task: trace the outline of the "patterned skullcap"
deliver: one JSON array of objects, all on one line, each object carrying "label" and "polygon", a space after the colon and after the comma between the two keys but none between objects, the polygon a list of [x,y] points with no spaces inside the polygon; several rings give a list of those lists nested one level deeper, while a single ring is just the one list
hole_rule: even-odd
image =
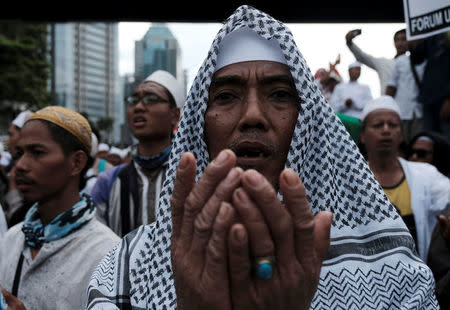
[{"label": "patterned skullcap", "polygon": [[39,119],[48,121],[53,123],[63,128],[68,131],[78,139],[86,148],[89,153],[91,150],[91,137],[92,131],[90,126],[88,122],[85,117],[78,113],[74,111],[64,107],[58,106],[48,106],[36,112],[26,120],[29,121],[35,119]]}]

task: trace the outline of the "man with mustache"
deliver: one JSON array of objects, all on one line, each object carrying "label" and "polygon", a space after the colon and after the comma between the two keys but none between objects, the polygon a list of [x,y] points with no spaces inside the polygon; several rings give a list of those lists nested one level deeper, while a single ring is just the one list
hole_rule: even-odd
[{"label": "man with mustache", "polygon": [[157,202],[164,179],[171,147],[173,132],[177,124],[185,97],[183,93],[181,84],[168,71],[158,70],[153,73],[135,88],[131,96],[126,99],[128,125],[132,133],[138,140],[138,144],[132,148],[132,161],[125,166],[121,165],[100,176],[92,191],[93,200],[97,205],[99,215],[116,234],[123,236],[141,225],[154,222]]},{"label": "man with mustache", "polygon": [[412,239],[395,210],[384,196],[352,139],[320,92],[309,69],[300,53],[289,29],[282,23],[263,12],[246,5],[240,7],[227,19],[215,38],[188,96],[174,141],[165,182],[161,192],[155,224],[142,226],[123,238],[121,244],[104,259],[92,276],[88,291],[88,309],[258,309],[299,309],[406,308],[413,303],[419,308],[437,309],[436,300],[432,293],[433,279],[431,272],[415,254]]},{"label": "man with mustache", "polygon": [[428,250],[433,229],[437,223],[437,217],[443,213],[446,208],[450,208],[450,180],[430,164],[407,161],[399,156],[399,148],[403,139],[402,124],[400,117],[400,108],[394,99],[390,96],[384,95],[368,103],[362,113],[362,128],[360,139],[364,146],[369,165],[375,176],[390,200],[398,210],[414,239],[419,255],[423,261],[427,261]]},{"label": "man with mustache", "polygon": [[80,195],[80,191],[85,185],[84,175],[89,166],[91,145],[91,129],[87,120],[80,114],[62,107],[51,106],[40,110],[32,115],[23,126],[17,144],[17,154],[15,181],[26,200],[36,202],[27,212],[24,221],[10,228],[0,239],[0,283],[4,297],[10,306],[21,305],[29,309],[80,309],[86,305],[85,289],[94,268],[105,254],[120,240],[108,227],[95,220],[95,208],[87,194]]}]

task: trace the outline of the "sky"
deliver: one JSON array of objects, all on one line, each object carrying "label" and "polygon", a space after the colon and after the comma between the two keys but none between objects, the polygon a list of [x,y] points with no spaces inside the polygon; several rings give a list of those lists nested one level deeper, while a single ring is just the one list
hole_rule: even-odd
[{"label": "sky", "polygon": [[[348,65],[356,60],[345,43],[345,36],[348,31],[354,29],[362,29],[362,34],[353,40],[363,51],[377,57],[393,58],[395,54],[393,36],[396,31],[406,27],[404,23],[361,24],[348,24],[344,23],[334,24],[296,24],[288,23],[287,25],[293,34],[298,47],[310,68],[313,74],[321,67],[328,68],[330,62],[333,63],[340,54],[340,63],[337,68],[344,80],[348,82]],[[221,23],[167,23],[167,25],[178,42],[182,53],[182,68],[188,71],[188,90],[207,54],[213,40],[221,27]],[[152,23],[136,22],[120,22],[119,27],[119,75],[134,73],[134,49],[135,41],[141,40],[150,27]],[[363,65],[359,82],[369,85],[374,97],[380,95],[380,90],[378,76],[375,71]]]}]

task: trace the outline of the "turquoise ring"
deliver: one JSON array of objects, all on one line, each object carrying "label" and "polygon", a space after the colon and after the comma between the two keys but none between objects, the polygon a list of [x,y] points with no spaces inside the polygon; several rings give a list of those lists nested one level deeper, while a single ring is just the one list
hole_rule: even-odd
[{"label": "turquoise ring", "polygon": [[272,278],[274,272],[275,266],[275,261],[274,257],[270,256],[266,256],[268,257],[261,257],[256,259],[255,262],[255,273],[258,278],[262,280],[268,280]]}]

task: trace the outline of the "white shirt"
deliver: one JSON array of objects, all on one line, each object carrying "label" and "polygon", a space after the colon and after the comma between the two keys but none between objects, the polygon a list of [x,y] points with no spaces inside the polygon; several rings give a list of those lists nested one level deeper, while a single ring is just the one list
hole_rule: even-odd
[{"label": "white shirt", "polygon": [[377,72],[379,78],[380,86],[380,95],[385,95],[386,87],[391,79],[391,75],[393,71],[395,64],[395,59],[390,59],[382,57],[375,57],[364,52],[353,42],[349,47],[349,48],[354,55],[356,59],[360,62],[373,69]]},{"label": "white shirt", "polygon": [[86,292],[90,276],[103,257],[119,242],[120,238],[104,225],[100,223],[94,218],[78,230],[60,239],[44,244],[34,259],[32,259],[30,247],[26,245],[22,230],[23,222],[14,226],[0,238],[0,283],[6,290],[11,291],[20,255],[24,255],[18,291],[18,297],[28,310],[55,309],[85,309],[87,297]]},{"label": "white shirt", "polygon": [[407,161],[402,158],[398,158],[404,172],[409,188],[411,195],[411,207],[413,214],[416,227],[417,235],[418,252],[423,261],[426,262],[427,255],[432,233],[437,221],[437,216],[443,213],[446,208],[450,208],[450,179],[442,174],[432,165],[425,163]]},{"label": "white shirt", "polygon": [[7,225],[5,216],[1,204],[0,205],[0,237],[6,232],[8,228]]},{"label": "white shirt", "polygon": [[[352,81],[354,82],[340,83],[334,88],[333,93],[331,97],[331,105],[336,112],[359,118],[361,112],[368,101],[372,100],[372,95],[369,86],[364,84],[359,83],[356,81]],[[352,99],[353,103],[350,107],[346,107],[345,101],[348,99]]]},{"label": "white shirt", "polygon": [[[398,104],[400,109],[400,116],[402,120],[410,120],[414,118],[422,118],[423,114],[422,109],[422,104],[418,101],[419,89],[416,82],[411,68],[409,55],[402,55],[396,58],[394,70],[391,77],[391,81],[387,85],[396,87],[396,93],[394,98]],[[425,61],[419,65],[415,65],[416,71],[420,81],[423,77],[426,63]]]}]

